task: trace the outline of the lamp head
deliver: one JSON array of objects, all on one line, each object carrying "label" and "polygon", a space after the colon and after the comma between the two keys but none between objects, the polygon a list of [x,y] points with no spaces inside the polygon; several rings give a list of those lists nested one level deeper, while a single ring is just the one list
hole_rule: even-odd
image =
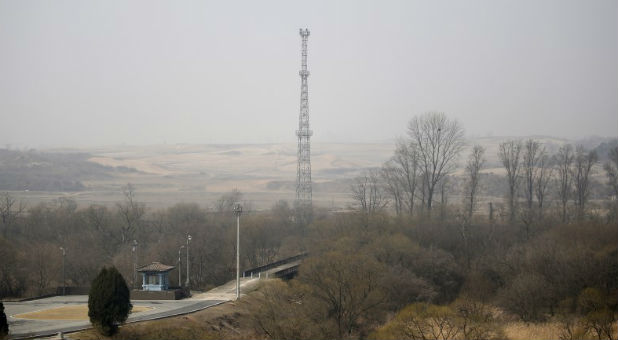
[{"label": "lamp head", "polygon": [[234,204],[234,213],[236,216],[240,216],[242,213],[242,206],[239,201]]}]

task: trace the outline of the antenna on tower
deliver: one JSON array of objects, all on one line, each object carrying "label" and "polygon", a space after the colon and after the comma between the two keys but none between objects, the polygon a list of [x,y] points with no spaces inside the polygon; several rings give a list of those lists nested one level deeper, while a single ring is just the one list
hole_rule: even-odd
[{"label": "antenna on tower", "polygon": [[310,128],[309,119],[308,82],[309,71],[307,69],[307,41],[310,33],[308,29],[300,29],[299,32],[302,40],[301,65],[301,69],[299,73],[301,80],[300,112],[299,115],[299,126],[296,132],[298,139],[297,159],[298,157],[297,171],[296,194],[296,203],[297,207],[306,212],[310,212],[312,207],[312,190],[311,173],[310,150],[310,138],[313,132]]}]

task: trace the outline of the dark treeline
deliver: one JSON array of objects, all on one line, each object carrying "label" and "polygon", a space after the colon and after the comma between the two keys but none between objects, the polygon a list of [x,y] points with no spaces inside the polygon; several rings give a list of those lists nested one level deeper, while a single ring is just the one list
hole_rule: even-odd
[{"label": "dark treeline", "polygon": [[[301,265],[299,277],[287,283],[272,283],[263,287],[254,315],[256,327],[268,338],[468,339],[505,338],[504,327],[511,320],[530,322],[552,321],[560,325],[560,337],[566,339],[596,338],[615,339],[613,328],[618,307],[618,237],[617,191],[618,145],[609,147],[601,165],[596,151],[565,145],[551,155],[540,142],[533,139],[505,141],[499,145],[497,156],[505,171],[504,176],[488,176],[482,172],[486,162],[484,147],[473,146],[462,175],[454,176],[456,158],[464,147],[462,127],[441,113],[430,113],[413,119],[408,126],[408,137],[399,141],[393,157],[380,169],[374,169],[355,179],[351,187],[355,212],[317,216],[307,230],[302,242],[312,256]],[[488,209],[479,208],[479,197],[487,195],[488,184],[492,190],[501,186],[504,191],[488,199],[502,202],[488,205]],[[592,177],[600,164],[603,172],[603,184]],[[458,201],[450,202],[456,189]]]},{"label": "dark treeline", "polygon": [[[213,209],[204,209],[195,204],[183,203],[162,210],[152,211],[136,199],[135,189],[130,184],[124,188],[125,199],[112,207],[93,205],[80,209],[75,202],[64,198],[28,207],[6,192],[0,196],[0,236],[0,297],[27,297],[55,292],[56,287],[62,286],[62,248],[66,249],[65,270],[67,286],[88,286],[103,265],[115,265],[131,285],[140,287],[141,281],[134,283],[133,268],[136,255],[138,266],[155,261],[178,266],[178,256],[181,251],[182,281],[186,281],[186,253],[187,235],[191,235],[190,250],[190,280],[192,289],[206,289],[226,282],[235,276],[235,221],[232,209],[233,202],[241,200],[241,193],[233,192],[222,196]],[[268,263],[279,257],[296,254],[296,249],[285,246],[285,236],[291,233],[289,226],[293,216],[286,202],[280,202],[273,207],[270,213],[260,214],[250,213],[243,215],[243,227],[241,243],[243,269]],[[178,284],[178,275],[175,270],[170,277],[172,286]],[[132,252],[137,241],[136,253]]]},{"label": "dark treeline", "polygon": [[[505,338],[501,328],[503,321],[516,319],[528,322],[551,321],[563,322],[565,334],[572,332],[574,338],[596,334],[594,329],[610,328],[618,306],[618,284],[615,279],[618,274],[618,226],[603,219],[564,223],[557,219],[547,219],[535,224],[527,234],[521,224],[512,224],[507,221],[488,222],[486,218],[480,218],[467,225],[464,235],[458,215],[449,213],[444,220],[405,216],[397,217],[380,211],[368,217],[361,212],[318,216],[309,227],[305,241],[312,256],[301,265],[299,277],[288,282],[275,283],[265,286],[255,312],[256,327],[270,338],[361,338],[365,337],[398,339],[467,338]],[[415,327],[425,328],[425,332],[436,331],[438,322],[452,333],[420,336]],[[495,316],[496,307],[512,316],[504,319]]]}]

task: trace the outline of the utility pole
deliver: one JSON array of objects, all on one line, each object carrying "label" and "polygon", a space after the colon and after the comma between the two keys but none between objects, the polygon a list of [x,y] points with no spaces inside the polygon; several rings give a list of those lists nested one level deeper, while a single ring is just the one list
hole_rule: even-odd
[{"label": "utility pole", "polygon": [[189,244],[192,238],[190,234],[187,234],[187,242],[186,246],[187,250],[187,276],[185,284],[188,290],[190,285],[190,280],[189,276],[190,274],[189,269],[190,265],[189,260]]},{"label": "utility pole", "polygon": [[296,196],[297,206],[302,209],[304,215],[311,209],[312,201],[312,188],[311,173],[310,150],[310,138],[313,132],[310,130],[309,117],[308,82],[309,71],[307,69],[307,41],[310,33],[308,29],[300,29],[300,34],[302,42],[301,59],[301,69],[299,72],[301,79],[301,91],[300,102],[299,125],[296,134],[298,138],[297,160],[298,158],[297,169]]},{"label": "utility pole", "polygon": [[178,283],[179,287],[182,287],[181,272],[182,272],[181,267],[182,263],[181,262],[181,250],[186,246],[182,245],[181,245],[178,251]]},{"label": "utility pole", "polygon": [[137,288],[137,251],[138,243],[134,238],[133,242],[132,251],[134,256],[133,267],[133,288]]},{"label": "utility pole", "polygon": [[66,290],[65,271],[65,266],[66,250],[64,247],[60,247],[60,249],[62,252],[62,268],[63,287],[62,294],[63,296],[66,294]]},{"label": "utility pole", "polygon": [[237,235],[236,258],[236,294],[236,300],[238,300],[240,296],[240,280],[239,259],[240,252],[239,249],[240,245],[239,242],[240,236],[239,238],[240,230],[239,225],[240,217],[242,213],[242,207],[240,203],[236,203],[234,206],[234,213],[236,217],[237,227]]}]

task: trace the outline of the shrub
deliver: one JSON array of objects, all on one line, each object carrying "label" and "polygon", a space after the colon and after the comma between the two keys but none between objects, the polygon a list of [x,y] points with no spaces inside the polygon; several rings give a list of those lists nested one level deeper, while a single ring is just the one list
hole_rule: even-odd
[{"label": "shrub", "polygon": [[585,288],[580,294],[578,298],[578,306],[580,313],[584,315],[584,327],[586,331],[592,333],[599,339],[605,338],[610,340],[614,339],[612,330],[614,321],[615,320],[614,313],[610,306],[607,304],[611,301],[607,296],[597,289],[593,288]]},{"label": "shrub", "polygon": [[538,274],[534,273],[528,273],[522,272],[516,277],[500,292],[499,301],[502,307],[520,317],[522,321],[528,322],[533,321],[543,321],[544,316],[543,311],[545,306],[547,305],[545,291],[548,285],[544,278]]},{"label": "shrub", "polygon": [[125,322],[132,307],[130,300],[130,293],[125,280],[115,267],[104,267],[93,281],[90,289],[88,303],[88,314],[91,322],[95,329],[104,335],[108,336],[112,335],[117,331],[118,325]]},{"label": "shrub", "polygon": [[4,306],[2,302],[0,302],[0,339],[3,339],[7,337],[9,331],[7,319],[6,315],[4,311]]},{"label": "shrub", "polygon": [[485,306],[470,299],[459,299],[450,306],[443,306],[424,303],[414,303],[400,310],[393,319],[369,335],[369,339],[444,339],[501,339],[505,338],[503,330],[495,321]]}]

